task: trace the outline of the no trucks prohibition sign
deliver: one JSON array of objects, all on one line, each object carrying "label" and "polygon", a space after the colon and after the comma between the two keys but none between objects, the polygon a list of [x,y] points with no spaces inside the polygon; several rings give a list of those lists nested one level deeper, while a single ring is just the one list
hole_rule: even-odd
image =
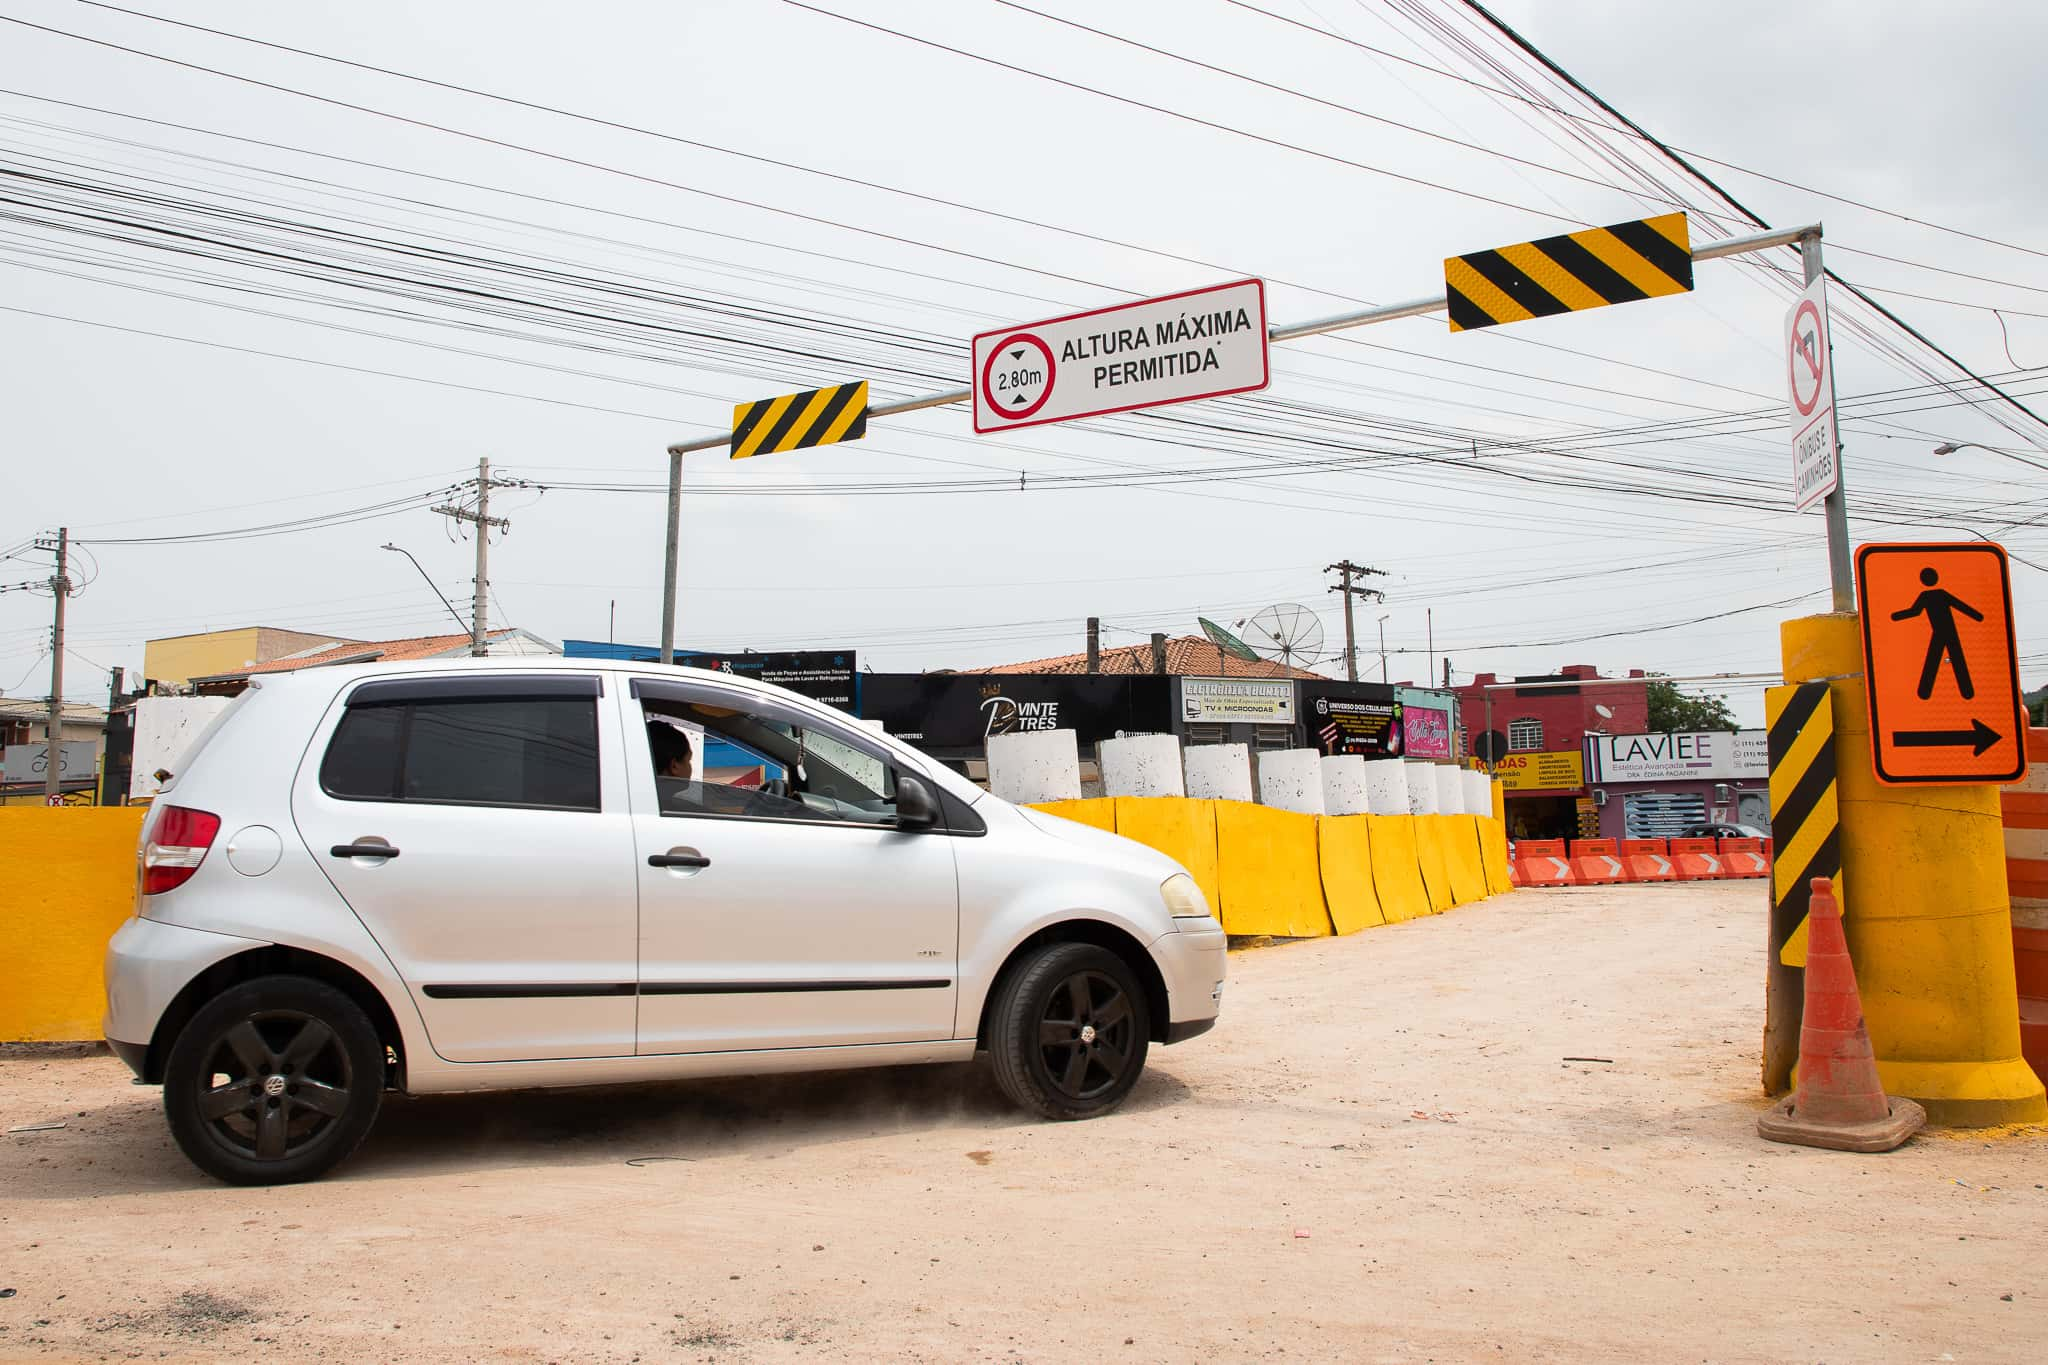
[{"label": "no trucks prohibition sign", "polygon": [[1165,405],[1265,388],[1269,375],[1263,282],[1251,279],[995,330],[972,338],[974,430],[985,433]]}]

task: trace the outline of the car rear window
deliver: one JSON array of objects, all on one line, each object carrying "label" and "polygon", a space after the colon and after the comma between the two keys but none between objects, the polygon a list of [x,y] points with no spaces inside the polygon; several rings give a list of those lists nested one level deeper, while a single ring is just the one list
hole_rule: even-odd
[{"label": "car rear window", "polygon": [[600,807],[595,699],[574,697],[511,697],[501,698],[420,699],[349,707],[331,740],[321,766],[321,785],[330,795],[344,799],[597,811]]}]

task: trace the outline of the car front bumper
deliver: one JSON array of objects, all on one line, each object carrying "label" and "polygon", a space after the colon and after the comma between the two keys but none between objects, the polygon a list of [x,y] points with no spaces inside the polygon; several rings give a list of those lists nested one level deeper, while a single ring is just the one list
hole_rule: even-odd
[{"label": "car front bumper", "polygon": [[1155,960],[1159,963],[1167,988],[1170,1013],[1164,1040],[1169,1045],[1206,1033],[1217,1020],[1227,973],[1227,935],[1213,919],[1180,921],[1176,932],[1165,934],[1151,946]]}]

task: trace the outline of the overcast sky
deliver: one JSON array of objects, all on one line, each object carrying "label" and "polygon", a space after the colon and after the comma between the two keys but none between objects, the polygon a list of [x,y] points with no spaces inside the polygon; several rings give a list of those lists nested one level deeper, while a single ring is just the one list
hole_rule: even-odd
[{"label": "overcast sky", "polygon": [[[1496,93],[1508,77],[1559,94],[1456,4],[1326,0],[877,4],[218,4],[155,13],[621,124],[610,128],[65,0],[0,0],[0,33],[0,196],[0,296],[9,442],[0,552],[64,523],[85,542],[87,588],[72,604],[67,696],[104,697],[106,665],[140,666],[145,638],[255,623],[376,639],[456,628],[387,539],[411,549],[466,616],[472,548],[423,505],[342,525],[241,540],[137,545],[114,541],[268,525],[423,494],[473,473],[480,456],[529,483],[640,485],[632,492],[500,490],[511,533],[492,546],[493,622],[573,638],[657,639],[666,442],[727,426],[733,401],[867,376],[879,400],[964,384],[972,333],[1129,298],[1259,275],[1276,324],[1441,292],[1444,255],[1695,205],[1694,242],[1750,230],[1701,186],[1621,138],[1576,142],[1566,120]],[[1584,663],[1689,674],[1776,669],[1778,620],[1826,606],[1822,520],[1791,514],[1781,358],[1788,287],[1752,264],[1702,263],[1695,294],[1452,336],[1439,315],[1276,348],[1265,394],[984,438],[959,406],[874,422],[864,443],[735,463],[712,451],[688,458],[680,639],[696,648],[852,647],[878,671],[990,665],[1078,650],[1090,614],[1113,646],[1294,601],[1320,612],[1334,656],[1343,626],[1324,566],[1343,557],[1385,569],[1386,604],[1361,609],[1362,674],[1375,677],[1381,614],[1394,679],[1429,675],[1428,632],[1459,678]],[[1500,0],[1500,17],[1776,226],[1824,220],[1831,264],[1972,367],[2024,396],[2048,355],[2039,65],[2048,14],[2025,6],[1870,4],[1664,6]],[[2048,429],[1987,418],[1980,391],[1888,394],[1956,373],[1859,306],[1841,310],[1901,354],[1837,325],[1848,478],[1856,540],[1988,535],[2010,546],[2028,681],[2038,682],[2048,547],[2041,470],[1982,448],[1935,458],[1937,441],[1970,441],[2040,460]],[[0,691],[45,694],[48,597],[0,594]],[[237,244],[204,261],[107,221],[166,216]],[[408,273],[423,244],[471,258],[436,277],[472,293],[420,295]],[[318,270],[302,269],[291,222],[331,229]],[[1176,481],[1124,489],[1057,480],[1121,470]],[[0,584],[47,573],[33,555],[0,562]],[[91,179],[53,213],[48,178]],[[907,492],[934,479],[989,480],[970,492]],[[165,197],[109,210],[108,188]]]}]

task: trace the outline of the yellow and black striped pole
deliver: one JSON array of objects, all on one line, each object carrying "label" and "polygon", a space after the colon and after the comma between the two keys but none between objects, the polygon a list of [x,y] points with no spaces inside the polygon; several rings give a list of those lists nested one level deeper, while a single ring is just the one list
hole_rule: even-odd
[{"label": "yellow and black striped pole", "polygon": [[1445,261],[1446,298],[1451,331],[1460,331],[1692,291],[1694,280],[1687,216],[1682,212],[1593,229],[1450,258]]},{"label": "yellow and black striped pole", "polygon": [[858,381],[735,405],[729,455],[738,459],[860,439],[865,435],[869,406],[867,381]]},{"label": "yellow and black striped pole", "polygon": [[1838,902],[1847,910],[1848,902],[1842,876],[1839,800],[1830,687],[1825,681],[1773,687],[1765,692],[1773,866],[1767,966],[1767,1005],[1762,1076],[1767,1094],[1788,1090],[1798,1055],[1804,996],[1804,974],[1811,878],[1833,878]]}]

